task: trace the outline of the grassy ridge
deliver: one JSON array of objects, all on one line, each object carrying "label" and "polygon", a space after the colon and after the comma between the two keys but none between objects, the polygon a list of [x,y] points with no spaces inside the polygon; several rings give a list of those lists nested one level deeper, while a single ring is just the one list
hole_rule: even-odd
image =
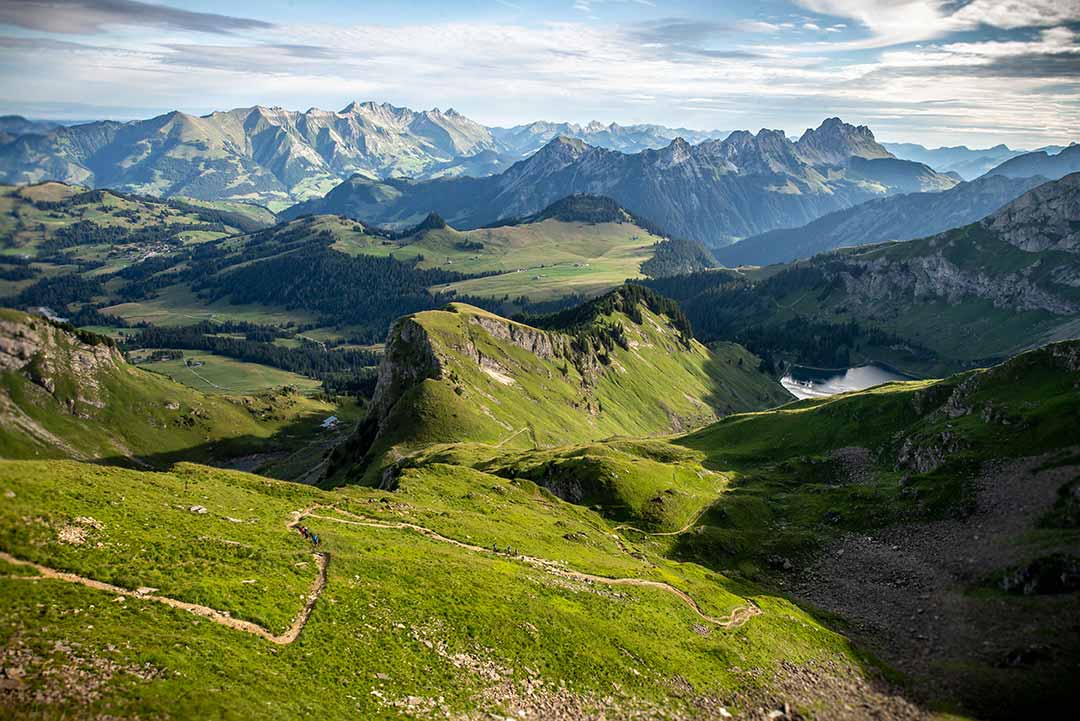
[{"label": "grassy ridge", "polygon": [[[699,426],[725,413],[774,405],[788,398],[786,392],[758,370],[758,360],[732,343],[710,349],[680,335],[666,316],[659,315],[642,302],[638,323],[621,310],[607,310],[592,318],[587,326],[569,332],[543,331],[459,303],[445,310],[420,313],[398,321],[387,344],[386,381],[381,381],[370,422],[358,434],[352,458],[366,456],[364,468],[370,480],[383,462],[433,443],[481,442],[509,450],[552,446],[616,435],[641,435]],[[348,463],[346,452],[338,463]]]}]

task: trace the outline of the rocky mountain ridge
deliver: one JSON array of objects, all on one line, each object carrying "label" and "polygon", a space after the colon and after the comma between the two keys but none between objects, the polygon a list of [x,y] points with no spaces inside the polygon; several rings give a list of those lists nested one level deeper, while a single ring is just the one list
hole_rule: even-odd
[{"label": "rocky mountain ridge", "polygon": [[[737,131],[724,140],[709,140],[695,146],[678,138],[665,147],[629,155],[589,145],[577,139],[558,137],[530,156],[495,176],[424,181],[394,179],[380,182],[354,176],[322,198],[299,204],[284,213],[284,218],[314,213],[336,213],[376,223],[403,226],[413,224],[433,209],[458,228],[473,228],[535,213],[560,198],[581,193],[609,196],[637,216],[648,218],[671,235],[694,239],[715,246],[778,227],[802,225],[826,213],[874,198],[896,193],[950,189],[959,182],[924,165],[894,159],[872,141],[871,132],[832,119],[804,135],[806,144],[793,143],[779,130]],[[844,155],[842,164],[829,162]]]},{"label": "rocky mountain ridge", "polygon": [[757,361],[743,349],[730,343],[710,350],[691,338],[675,305],[638,286],[626,286],[591,302],[528,326],[461,303],[400,318],[390,330],[369,414],[349,443],[337,451],[329,474],[354,466],[353,476],[365,475],[369,481],[387,483],[380,470],[407,455],[411,448],[450,440],[505,444],[510,448],[545,446],[604,437],[613,433],[665,432],[695,427],[730,412],[767,407],[787,399],[786,391],[758,370]]},{"label": "rocky mountain ridge", "polygon": [[802,227],[778,229],[747,238],[715,252],[718,262],[731,267],[743,265],[763,265],[788,262],[838,248],[873,244],[889,240],[909,240],[931,235],[974,222],[999,209],[1032,188],[1046,182],[1045,178],[1010,178],[1003,176],[986,176],[943,191],[902,194],[866,202],[848,209],[832,212]]}]

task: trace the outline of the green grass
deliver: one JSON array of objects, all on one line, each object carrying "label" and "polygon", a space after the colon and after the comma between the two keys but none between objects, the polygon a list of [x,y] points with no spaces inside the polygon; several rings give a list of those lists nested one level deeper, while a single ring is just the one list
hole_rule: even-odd
[{"label": "green grass", "polygon": [[[544,681],[535,693],[564,688],[578,703],[604,705],[611,714],[631,709],[688,709],[696,698],[753,690],[782,659],[795,663],[830,659],[857,667],[864,661],[843,640],[791,604],[688,564],[643,563],[608,542],[597,546],[564,539],[559,531],[583,529],[599,538],[605,526],[599,516],[490,475],[451,473],[405,485],[387,506],[384,493],[354,489],[335,493],[189,465],[159,474],[65,463],[0,462],[0,489],[11,500],[0,509],[0,547],[18,557],[129,587],[156,586],[161,594],[206,605],[279,629],[289,622],[314,575],[306,542],[283,525],[291,512],[319,501],[406,519],[446,518],[440,508],[448,501],[472,511],[459,521],[460,540],[485,543],[493,535],[470,539],[469,524],[479,523],[491,503],[518,525],[495,530],[498,541],[522,539],[521,550],[546,553],[575,569],[667,578],[693,593],[708,612],[728,611],[750,594],[764,612],[739,629],[696,633],[697,618],[675,597],[658,590],[620,587],[616,591],[567,581],[507,558],[454,547],[406,530],[374,529],[309,519],[331,557],[327,587],[299,641],[285,648],[155,603],[130,598],[119,604],[108,594],[56,581],[0,580],[0,637],[5,648],[29,650],[23,676],[32,691],[55,683],[42,672],[45,659],[57,658],[75,669],[104,657],[123,670],[142,668],[147,681],[123,671],[104,677],[87,705],[69,696],[62,703],[7,706],[8,718],[50,718],[101,713],[178,718],[288,718],[316,713],[322,718],[399,718],[392,702],[414,698],[455,715],[474,712],[511,714],[515,707],[497,699],[498,688],[521,689],[529,677]],[[58,532],[81,516],[97,522],[83,545],[60,544]],[[479,485],[493,489],[474,500],[451,493]],[[549,529],[530,541],[520,526],[533,523]],[[693,693],[677,690],[676,677],[693,686]],[[206,506],[207,514],[190,513],[189,505]]]},{"label": "green grass", "polygon": [[6,338],[26,335],[36,352],[26,367],[0,372],[0,457],[11,459],[72,457],[113,459],[125,463],[130,456],[154,464],[167,463],[178,456],[198,460],[260,450],[287,428],[315,425],[335,410],[332,404],[293,393],[266,393],[257,397],[230,397],[203,393],[163,376],[125,363],[118,351],[101,342],[91,345],[43,320],[14,311],[2,310],[0,318],[16,329],[5,333]]},{"label": "green grass", "polygon": [[141,301],[119,303],[103,309],[105,313],[119,317],[130,323],[146,322],[154,325],[167,326],[188,325],[200,321],[239,321],[269,325],[284,325],[290,322],[301,324],[310,323],[315,320],[314,316],[297,310],[293,311],[256,305],[232,305],[225,301],[207,303],[198,298],[186,285],[174,285],[165,288],[154,298]]},{"label": "green grass", "polygon": [[[303,393],[311,394],[320,390],[322,382],[301,375],[260,364],[236,360],[228,357],[202,351],[185,351],[181,360],[174,360],[138,363],[140,368],[162,374],[202,392],[212,394],[251,394],[291,386]],[[136,357],[143,357],[154,348],[138,353]]]},{"label": "green grass", "polygon": [[[739,346],[726,343],[711,350],[692,340],[685,345],[666,318],[644,308],[640,325],[619,312],[593,322],[620,324],[625,332],[626,348],[616,345],[606,355],[594,348],[576,360],[570,350],[571,338],[563,333],[539,331],[463,304],[452,304],[448,310],[419,313],[401,320],[392,332],[387,351],[394,366],[405,376],[424,364],[430,351],[440,360],[440,377],[408,382],[398,388],[368,459],[367,474],[370,481],[383,463],[429,444],[475,441],[504,447],[507,451],[560,445],[615,435],[655,434],[699,426],[729,412],[777,405],[790,396],[758,369],[758,360]],[[552,354],[531,352],[529,341],[555,349]],[[510,340],[513,333],[527,339],[519,343]],[[412,333],[410,341],[394,341]]]},{"label": "green grass", "polygon": [[630,223],[571,223],[554,220],[465,231],[449,228],[429,230],[399,242],[387,241],[363,234],[347,221],[329,216],[317,223],[318,230],[329,232],[335,237],[334,248],[346,253],[391,256],[408,262],[422,255],[421,267],[446,269],[468,274],[493,273],[499,274],[435,287],[436,291],[454,290],[461,295],[526,297],[535,302],[570,295],[594,296],[619,285],[628,279],[641,277],[640,264],[653,256],[652,246],[661,239]]}]

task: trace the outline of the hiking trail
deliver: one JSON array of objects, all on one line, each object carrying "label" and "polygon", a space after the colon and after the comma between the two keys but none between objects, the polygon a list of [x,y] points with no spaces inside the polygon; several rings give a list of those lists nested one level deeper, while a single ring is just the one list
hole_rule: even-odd
[{"label": "hiking trail", "polygon": [[287,645],[296,640],[306,624],[317,600],[326,586],[329,555],[324,553],[313,554],[319,569],[304,605],[287,630],[281,634],[276,634],[261,625],[248,621],[233,618],[227,613],[208,607],[150,593],[143,593],[74,574],[57,570],[38,564],[16,558],[5,552],[0,551],[0,559],[13,565],[31,568],[38,572],[39,576],[6,576],[7,580],[36,580],[49,579],[65,581],[121,596],[157,602],[175,608],[181,609],[228,627],[256,635],[277,645]]},{"label": "hiking trail", "polygon": [[[701,619],[722,628],[737,628],[752,617],[761,613],[760,609],[752,603],[734,609],[727,618],[717,618],[705,614],[695,600],[687,593],[665,582],[638,578],[613,578],[567,569],[550,560],[526,555],[516,555],[508,557],[561,577],[609,586],[634,586],[658,589],[674,595],[686,605]],[[412,530],[434,540],[482,554],[495,556],[501,555],[489,548],[467,543],[444,536],[426,527],[402,521],[382,521],[348,512],[333,506],[317,505],[297,514],[298,518],[307,517],[350,525],[379,528]],[[329,509],[355,520],[348,520],[315,514],[314,510]]]},{"label": "hiking trail", "polygon": [[[60,580],[120,596],[155,602],[192,613],[224,626],[255,635],[277,645],[289,645],[297,639],[309,620],[318,599],[326,587],[330,554],[326,552],[313,553],[317,566],[317,573],[303,606],[286,631],[278,635],[254,622],[234,618],[226,612],[145,591],[129,589],[17,558],[0,550],[0,560],[15,566],[32,569],[40,575],[4,576],[6,580],[36,581],[45,579]],[[736,608],[725,619],[708,616],[689,594],[665,582],[638,578],[611,578],[568,569],[551,560],[525,555],[514,555],[509,558],[564,578],[609,586],[632,586],[657,589],[675,596],[702,620],[722,628],[736,628],[763,612],[752,602]],[[490,556],[502,555],[491,549],[449,538],[423,526],[402,521],[382,521],[346,511],[335,506],[317,504],[291,514],[292,520],[285,523],[287,529],[294,531],[305,517],[363,527],[414,531],[436,541]],[[346,516],[352,520],[316,514],[321,508]]]}]

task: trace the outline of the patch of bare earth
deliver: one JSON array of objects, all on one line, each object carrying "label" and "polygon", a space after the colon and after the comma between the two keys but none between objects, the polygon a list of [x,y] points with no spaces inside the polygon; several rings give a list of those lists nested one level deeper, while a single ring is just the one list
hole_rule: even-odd
[{"label": "patch of bare earth", "polygon": [[3,709],[24,709],[43,705],[86,706],[98,700],[106,689],[115,682],[136,683],[151,681],[161,676],[162,671],[150,664],[134,665],[115,660],[99,650],[87,649],[76,643],[56,641],[48,651],[31,647],[17,634],[8,640],[0,651],[0,717],[4,716]]},{"label": "patch of bare earth", "polygon": [[850,625],[851,636],[882,659],[910,677],[925,698],[956,701],[985,717],[1009,717],[1018,710],[1055,709],[1069,693],[1062,682],[1080,681],[1080,593],[1033,596],[1007,595],[994,588],[992,581],[1000,572],[1053,552],[1078,553],[1080,548],[1045,541],[1035,548],[1028,540],[1039,519],[1051,509],[1060,487],[1077,476],[1078,466],[1039,469],[1045,459],[1038,458],[987,466],[977,480],[975,511],[961,519],[899,525],[867,534],[850,534],[825,549],[811,565],[790,575],[787,588],[799,599],[842,616]]},{"label": "patch of bare earth", "polygon": [[[800,665],[784,662],[772,671],[742,671],[739,693],[721,697],[701,694],[683,677],[664,678],[626,649],[628,681],[613,684],[609,693],[584,693],[572,689],[562,681],[545,680],[537,670],[524,666],[516,669],[495,658],[492,649],[477,647],[463,651],[452,651],[441,639],[445,636],[437,625],[410,627],[412,638],[452,665],[479,686],[476,711],[452,716],[442,697],[407,696],[398,699],[380,691],[374,694],[384,707],[405,711],[420,718],[452,718],[458,721],[523,721],[535,719],[546,721],[803,721],[814,719],[833,721],[926,721],[927,715],[878,678],[868,678],[863,671],[831,662]],[[669,688],[671,701],[658,703],[642,699],[635,690],[636,680],[647,680]]]}]

